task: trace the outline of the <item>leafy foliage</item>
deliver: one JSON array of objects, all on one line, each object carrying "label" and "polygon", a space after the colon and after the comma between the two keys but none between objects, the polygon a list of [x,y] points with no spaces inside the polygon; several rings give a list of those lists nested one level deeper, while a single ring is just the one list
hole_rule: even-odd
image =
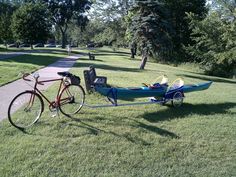
[{"label": "leafy foliage", "polygon": [[[104,1],[98,0],[92,5],[92,9],[89,15],[91,20],[91,25],[89,26],[93,26],[94,32],[90,37],[90,42],[91,40],[97,43],[102,43],[108,45],[117,46],[127,46],[127,43],[125,39],[126,24],[125,23],[124,18],[127,13],[129,8],[131,4],[131,0],[122,0],[118,1],[114,0],[106,0]],[[91,29],[86,28],[89,32]]]},{"label": "leafy foliage", "polygon": [[47,20],[47,16],[45,8],[42,4],[36,3],[25,3],[25,4],[18,9],[17,9],[13,15],[12,24],[11,26],[15,37],[17,39],[23,40],[29,42],[32,46],[32,43],[38,41],[38,40],[43,41],[47,40],[48,35],[49,37],[50,31],[50,25],[48,21]]},{"label": "leafy foliage", "polygon": [[74,23],[78,26],[82,28],[87,24],[88,20],[87,16],[85,16],[85,12],[90,9],[91,3],[89,0],[71,1],[73,0],[44,0],[45,3],[46,1],[47,7],[51,15],[51,19],[54,24],[60,29],[62,36],[62,48],[65,48],[66,38],[66,34],[68,27],[69,24],[73,22]]},{"label": "leafy foliage", "polygon": [[120,18],[115,21],[113,21],[105,23],[105,27],[106,26],[103,31],[96,35],[95,35],[94,39],[96,42],[100,42],[106,44],[106,45],[121,46],[126,46],[126,42],[124,38],[125,34],[126,26],[125,28],[124,23],[122,19]]},{"label": "leafy foliage", "polygon": [[126,15],[127,15],[129,9],[132,3],[132,0],[118,0],[120,1],[114,0],[96,0],[92,6],[92,10],[90,13],[90,18],[105,22],[116,21],[118,18],[118,20]]},{"label": "leafy foliage", "polygon": [[[152,55],[157,59],[163,61],[168,61],[172,62],[173,60],[184,61],[186,56],[181,46],[192,43],[190,36],[191,30],[189,27],[189,23],[186,17],[187,17],[186,12],[192,12],[198,15],[198,18],[202,19],[205,15],[207,11],[205,4],[206,0],[181,0],[177,2],[170,0],[161,0],[159,1],[137,1],[133,9],[129,13],[126,18],[129,30],[127,31],[126,36],[129,41],[133,41],[134,38],[137,38],[137,32],[136,34],[138,28],[148,29],[148,32],[152,39],[152,45],[148,44],[151,46]],[[149,27],[143,27],[148,24],[149,22]],[[142,38],[138,41],[144,41]],[[144,9],[146,9],[146,13]]]},{"label": "leafy foliage", "polygon": [[170,0],[164,0],[164,2],[169,10],[170,15],[169,22],[170,23],[171,23],[173,28],[175,32],[173,36],[172,35],[172,40],[174,48],[175,54],[175,59],[182,60],[182,61],[187,59],[183,50],[183,45],[187,45],[192,43],[190,36],[191,32],[191,30],[189,27],[189,22],[187,18],[186,19],[187,15],[186,13],[191,13],[189,12],[196,14],[199,19],[203,19],[206,15],[207,11],[207,9],[205,5],[206,4],[206,0],[178,0],[177,4],[176,1]]},{"label": "leafy foliage", "polygon": [[133,18],[131,21],[130,29],[131,36],[133,41],[135,41],[141,45],[141,50],[151,54],[151,55],[156,57],[160,60],[166,60],[171,54],[173,50],[173,45],[171,36],[173,32],[172,24],[170,24],[168,20],[170,16],[169,12],[165,5],[156,1],[137,1],[132,10],[131,11]]},{"label": "leafy foliage", "polygon": [[196,62],[200,62],[208,74],[223,76],[229,77],[233,75],[235,71],[236,65],[236,19],[236,8],[230,16],[222,15],[221,13],[213,12],[206,18],[202,21],[196,20],[194,14],[190,14],[188,15],[191,22],[191,28],[193,29],[192,38],[195,42],[195,44],[187,47],[186,48],[194,58]]},{"label": "leafy foliage", "polygon": [[3,41],[6,45],[7,43],[8,42],[13,39],[12,31],[10,27],[11,23],[11,17],[15,9],[15,8],[12,4],[8,3],[0,2],[0,40],[4,40]]}]

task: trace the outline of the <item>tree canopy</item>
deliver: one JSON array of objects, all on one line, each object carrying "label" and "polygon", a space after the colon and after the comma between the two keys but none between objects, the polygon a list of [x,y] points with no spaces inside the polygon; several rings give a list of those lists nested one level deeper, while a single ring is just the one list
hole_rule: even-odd
[{"label": "tree canopy", "polygon": [[[0,2],[0,40],[1,40],[6,44],[11,40],[13,39],[13,36],[11,28],[10,29],[11,23],[11,17],[15,9],[15,8],[12,4],[8,3]],[[7,45],[6,46],[7,48]]]},{"label": "tree canopy", "polygon": [[[127,15],[131,2],[130,0],[119,0],[121,1],[113,0],[106,0],[104,1],[100,0],[96,0],[93,4],[91,8],[91,10],[89,14],[90,22],[92,25],[96,24],[98,26],[93,26],[94,31],[94,32],[90,37],[90,41],[92,41],[98,43],[102,43],[108,45],[117,46],[127,46],[127,41],[126,43],[125,37],[126,25],[124,19],[125,15]],[[86,28],[90,31],[92,29],[88,28]]]},{"label": "tree canopy", "polygon": [[87,16],[85,15],[86,11],[90,9],[91,3],[91,1],[87,0],[71,1],[73,0],[42,0],[46,3],[48,11],[50,12],[51,21],[58,27],[61,33],[62,37],[62,48],[65,48],[66,42],[66,33],[68,29],[68,25],[73,21],[76,25],[81,27],[82,29],[87,24],[88,20]]},{"label": "tree canopy", "polygon": [[138,1],[132,9],[133,15],[130,27],[130,33],[132,33],[132,40],[137,42],[146,53],[149,52],[152,56],[157,57],[161,60],[165,60],[169,56],[173,49],[173,45],[171,37],[171,33],[173,32],[172,24],[168,22],[170,15],[168,10],[164,4],[157,1]]},{"label": "tree canopy", "polygon": [[42,41],[46,41],[50,33],[50,25],[47,19],[47,14],[44,5],[43,5],[39,3],[25,3],[25,4],[15,11],[12,18],[12,25],[11,25],[13,33],[16,39],[17,39],[30,43],[32,48],[32,46],[33,42]]},{"label": "tree canopy", "polygon": [[128,17],[126,18],[128,25],[127,37],[131,43],[132,42],[142,43],[141,48],[149,51],[148,53],[154,58],[159,61],[170,61],[170,62],[182,59],[182,61],[186,60],[186,56],[183,49],[182,50],[183,45],[188,44],[192,42],[190,36],[191,30],[189,27],[189,23],[186,17],[187,17],[186,12],[191,12],[197,14],[198,18],[201,19],[206,15],[207,10],[205,6],[205,0],[181,0],[177,2],[170,0],[160,0],[158,1],[152,0],[150,1],[135,1],[134,5],[129,12]]},{"label": "tree canopy", "polygon": [[190,36],[191,32],[191,28],[189,28],[189,22],[187,18],[187,13],[194,13],[198,19],[204,19],[207,14],[208,8],[207,10],[206,4],[206,0],[178,0],[178,2],[171,0],[164,0],[165,5],[166,3],[166,8],[169,10],[170,14],[169,23],[171,23],[174,31],[175,31],[174,35],[172,35],[172,40],[175,53],[175,59],[180,60],[187,60],[185,51],[183,50],[183,46],[192,43]]},{"label": "tree canopy", "polygon": [[195,61],[201,63],[203,67],[208,74],[230,77],[235,74],[236,64],[236,3],[232,1],[221,1],[220,8],[217,8],[213,11],[203,20],[199,20],[195,18],[195,15],[190,13],[189,16],[191,27],[193,31],[192,34],[192,39],[195,43],[186,47],[187,51],[191,54]]}]

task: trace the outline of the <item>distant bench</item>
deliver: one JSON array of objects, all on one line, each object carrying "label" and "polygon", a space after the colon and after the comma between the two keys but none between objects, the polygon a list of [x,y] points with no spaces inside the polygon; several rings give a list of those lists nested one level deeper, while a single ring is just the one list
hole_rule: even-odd
[{"label": "distant bench", "polygon": [[107,86],[107,78],[103,76],[97,76],[95,69],[93,66],[89,66],[89,70],[84,70],[84,75],[85,85],[87,93],[89,93],[93,92],[93,88],[96,86]]},{"label": "distant bench", "polygon": [[95,60],[95,55],[94,55],[89,52],[88,54],[89,58],[89,60]]}]

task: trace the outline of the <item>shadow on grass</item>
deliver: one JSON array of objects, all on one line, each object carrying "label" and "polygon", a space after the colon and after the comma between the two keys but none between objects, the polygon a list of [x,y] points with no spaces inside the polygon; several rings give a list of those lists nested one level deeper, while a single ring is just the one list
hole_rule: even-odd
[{"label": "shadow on grass", "polygon": [[73,50],[70,52],[73,54],[78,54],[86,56],[88,56],[88,53],[86,52],[84,52]]},{"label": "shadow on grass", "polygon": [[141,128],[142,128],[149,131],[159,134],[161,136],[169,137],[174,138],[180,138],[179,136],[174,133],[164,129],[151,125],[148,125],[138,121],[134,120],[132,121],[134,121],[138,124],[134,127]]},{"label": "shadow on grass", "polygon": [[17,56],[12,58],[4,59],[6,60],[1,60],[2,62],[9,63],[20,63],[31,64],[41,66],[46,66],[55,62],[60,59],[62,58],[60,57],[54,56],[50,56],[34,55],[24,55],[22,56]]},{"label": "shadow on grass", "polygon": [[[90,62],[94,61],[99,62],[105,62],[103,60],[97,59],[93,60],[89,60],[88,56],[87,58],[83,57],[81,57],[77,60],[88,61],[92,61]],[[92,64],[91,63],[91,65],[92,65]]]},{"label": "shadow on grass", "polygon": [[119,67],[121,66],[112,66],[103,64],[87,63],[78,63],[73,67],[87,67],[87,68],[92,65],[96,68],[99,69],[109,70],[114,71],[118,71],[133,72],[141,72],[143,71],[137,68]]},{"label": "shadow on grass", "polygon": [[[50,127],[53,129],[49,132],[57,131],[64,127],[68,126],[71,127],[75,127],[79,129],[86,129],[89,131],[85,133],[78,132],[73,135],[69,134],[66,133],[62,135],[57,135],[60,137],[70,137],[74,138],[87,135],[92,135],[96,136],[100,133],[111,135],[118,138],[124,139],[131,143],[140,145],[149,146],[153,144],[141,138],[134,134],[128,132],[122,133],[117,133],[113,131],[109,130],[102,129],[90,124],[90,123],[87,122],[100,123],[104,123],[103,120],[107,120],[110,118],[98,117],[93,118],[95,119],[90,119],[82,118],[82,120],[74,117],[70,117],[71,122],[67,120],[57,121],[57,125],[55,127],[55,122],[40,121],[35,124],[34,126],[35,128],[31,130],[30,128],[29,130],[15,129],[17,133],[17,131],[19,131],[26,135],[33,136],[35,135],[40,136],[49,136],[47,133],[47,135],[42,132],[41,133],[39,132],[35,133],[36,128],[37,129],[41,129],[41,126],[46,127]],[[164,129],[156,127],[156,126],[146,124],[137,120],[131,118],[132,122],[132,124],[126,123],[118,123],[123,121],[122,120],[116,119],[112,119],[113,123],[106,123],[107,125],[116,126],[132,127],[136,129],[143,129],[143,130],[158,134],[158,135],[169,138],[181,138],[174,133]],[[57,137],[56,133],[52,133],[52,137],[53,136]]]},{"label": "shadow on grass", "polygon": [[98,56],[123,56],[127,57],[129,55],[125,54],[117,53],[119,54],[115,53],[103,53],[93,54],[92,52],[93,55]]},{"label": "shadow on grass", "polygon": [[135,144],[139,144],[147,146],[151,145],[151,143],[149,143],[146,141],[140,138],[132,136],[132,135],[128,133],[120,134],[116,133],[112,131],[109,131],[101,129],[84,122],[85,121],[82,121],[76,118],[72,118],[70,119],[76,122],[79,122],[81,125],[74,123],[75,124],[71,123],[66,125],[73,126],[77,126],[79,128],[84,128],[88,129],[90,133],[94,135],[98,135],[101,132],[105,134],[113,135],[114,136],[119,138],[123,138],[130,142]]},{"label": "shadow on grass", "polygon": [[131,120],[135,123],[133,124],[125,123],[123,122],[122,124],[122,120],[118,119],[118,116],[117,119],[109,119],[109,117],[106,118],[102,117],[97,117],[93,119],[83,119],[83,121],[80,120],[76,118],[70,118],[74,121],[79,122],[84,125],[88,127],[90,130],[91,132],[91,128],[97,131],[99,131],[105,133],[115,135],[113,136],[124,138],[133,143],[135,143],[145,145],[150,145],[152,144],[145,141],[140,138],[129,135],[131,134],[126,133],[121,135],[114,132],[110,131],[103,130],[90,125],[89,124],[84,122],[85,120],[90,122],[99,123],[99,122],[103,123],[103,120],[108,120],[112,121],[110,123],[106,121],[106,125],[117,126],[125,126],[129,127],[140,128],[157,134],[161,136],[173,138],[179,138],[179,136],[174,133],[164,129],[151,125],[146,124],[137,120],[130,118],[126,118]]},{"label": "shadow on grass", "polygon": [[130,53],[128,52],[115,51],[105,50],[91,50],[90,52],[89,49],[84,49],[87,50],[88,50],[88,52],[79,51],[75,50],[72,50],[72,53],[79,54],[89,55],[87,54],[90,53],[94,55],[110,55],[125,56],[130,56]]},{"label": "shadow on grass", "polygon": [[100,52],[113,54],[121,54],[130,55],[130,53],[128,52],[117,51],[105,50],[101,49],[97,51]]},{"label": "shadow on grass", "polygon": [[223,114],[228,113],[228,110],[236,106],[236,103],[228,103],[208,104],[199,104],[195,105],[186,103],[181,106],[182,107],[176,108],[168,107],[167,109],[163,110],[153,113],[145,113],[143,116],[143,118],[150,122],[157,122],[169,120],[177,118],[183,118],[189,115],[193,114],[202,115],[206,115]]},{"label": "shadow on grass", "polygon": [[206,76],[202,75],[197,76],[185,74],[178,74],[180,75],[176,75],[178,76],[191,78],[205,80],[207,81],[220,82],[234,84],[236,84],[236,81],[230,80],[222,78],[214,78],[210,76]]}]

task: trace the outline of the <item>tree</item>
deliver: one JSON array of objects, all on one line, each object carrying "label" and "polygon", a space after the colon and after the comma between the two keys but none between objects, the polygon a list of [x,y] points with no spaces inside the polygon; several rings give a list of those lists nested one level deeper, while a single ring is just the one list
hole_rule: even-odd
[{"label": "tree", "polygon": [[[127,46],[127,42],[125,39],[125,32],[127,27],[126,26],[124,19],[125,15],[127,15],[128,11],[129,8],[131,4],[131,0],[96,0],[92,6],[91,9],[92,9],[89,15],[90,19],[93,24],[97,23],[100,24],[98,28],[100,29],[94,31],[98,32],[99,33],[95,33],[93,41],[101,43],[108,45],[111,45],[115,47],[123,46]],[[100,28],[101,24],[104,27]],[[102,29],[104,30],[99,30]]]},{"label": "tree", "polygon": [[142,62],[139,69],[144,69],[147,60],[150,55],[153,57],[157,58],[162,61],[166,60],[170,57],[173,50],[173,45],[171,37],[173,32],[171,24],[168,22],[169,16],[169,12],[165,5],[166,4],[161,3],[157,1],[137,1],[132,10],[131,9],[132,16],[131,25],[130,23],[129,33],[131,33],[132,41],[136,42],[140,45],[142,53]]},{"label": "tree", "polygon": [[[195,43],[187,47],[186,48],[188,52],[192,55],[196,62],[200,62],[205,70],[207,74],[222,76],[231,77],[235,75],[236,63],[236,3],[232,3],[232,1],[228,1],[224,6],[220,5],[220,11],[218,7],[212,12],[203,20],[198,20],[195,15],[190,13],[189,16],[192,31],[192,38]],[[230,10],[233,4],[234,4],[234,10]],[[233,13],[227,13],[231,11]]]},{"label": "tree", "polygon": [[222,17],[220,18],[224,18],[226,20],[235,21],[235,19],[236,21],[235,16],[236,0],[215,0],[215,7],[212,11],[217,13]]},{"label": "tree", "polygon": [[76,1],[70,0],[44,0],[45,3],[46,1],[47,8],[49,11],[51,15],[51,20],[60,30],[62,37],[62,48],[65,48],[66,42],[66,34],[68,29],[68,25],[71,23],[75,23],[78,27],[84,28],[88,22],[88,18],[85,14],[86,11],[90,9],[91,3],[89,0],[74,0]]},{"label": "tree", "polygon": [[91,19],[84,29],[82,29],[75,24],[70,24],[68,27],[67,37],[75,44],[86,45],[86,44],[94,42],[99,43],[103,43],[104,40],[103,39],[100,35],[105,29],[104,23],[100,22],[101,21]]},{"label": "tree", "polygon": [[37,3],[25,3],[25,4],[15,11],[13,15],[12,24],[11,26],[15,37],[16,39],[23,40],[31,44],[31,48],[33,48],[32,46],[33,42],[42,41],[46,41],[50,33],[50,25],[48,21],[47,20],[47,14],[44,5]]},{"label": "tree", "polygon": [[93,3],[92,8],[93,10],[89,13],[90,18],[94,19],[98,19],[101,21],[107,22],[108,21],[116,21],[116,19],[119,19],[127,15],[129,9],[132,4],[133,1],[131,0],[97,0]]},{"label": "tree", "polygon": [[125,37],[124,39],[126,29],[124,25],[123,20],[120,18],[113,21],[103,22],[104,28],[104,30],[94,36],[94,40],[101,43],[111,46],[111,45],[114,47],[125,46],[126,44]]},{"label": "tree", "polygon": [[166,8],[168,8],[170,13],[170,18],[169,20],[175,32],[173,36],[172,37],[174,50],[175,52],[175,56],[178,54],[182,61],[183,60],[186,54],[185,54],[182,46],[187,45],[192,43],[190,36],[191,32],[191,30],[189,27],[189,22],[187,18],[187,14],[185,13],[191,13],[189,12],[196,14],[196,17],[200,20],[205,18],[207,13],[206,2],[206,0],[178,0],[178,2],[171,0],[164,0],[165,5],[166,3]]},{"label": "tree", "polygon": [[7,47],[7,43],[13,39],[13,36],[11,28],[10,29],[11,23],[11,17],[15,9],[13,5],[9,3],[4,3],[0,2],[0,33],[0,39],[5,43],[6,49]]}]

